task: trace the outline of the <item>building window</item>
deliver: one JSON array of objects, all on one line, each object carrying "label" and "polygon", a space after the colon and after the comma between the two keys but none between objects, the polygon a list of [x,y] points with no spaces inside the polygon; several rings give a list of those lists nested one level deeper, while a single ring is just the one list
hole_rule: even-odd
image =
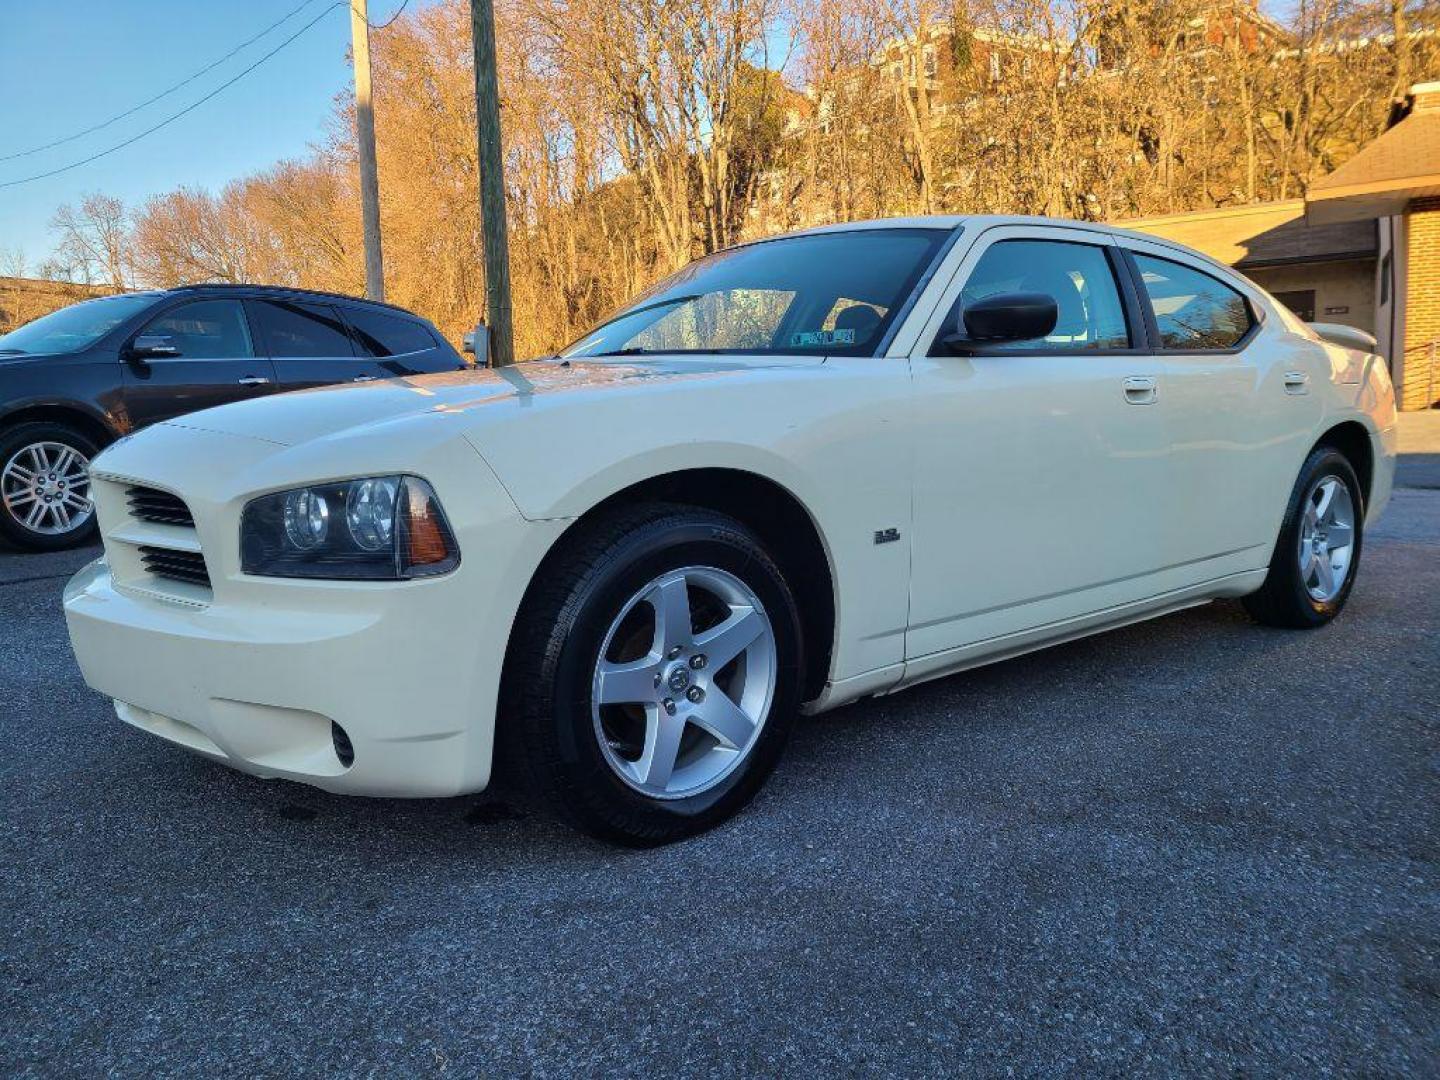
[{"label": "building window", "polygon": [[924,47],[923,54],[924,71],[927,78],[934,78],[937,73],[937,58],[935,46],[932,44],[928,44]]},{"label": "building window", "polygon": [[1295,290],[1293,291],[1279,291],[1272,294],[1274,298],[1285,306],[1303,321],[1312,323],[1315,319],[1316,303],[1316,295],[1315,290]]}]

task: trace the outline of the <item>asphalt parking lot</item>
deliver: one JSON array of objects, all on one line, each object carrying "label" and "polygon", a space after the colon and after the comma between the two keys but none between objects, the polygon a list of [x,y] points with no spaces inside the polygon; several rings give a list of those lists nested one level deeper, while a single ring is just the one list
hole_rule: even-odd
[{"label": "asphalt parking lot", "polygon": [[698,841],[651,852],[616,851],[498,804],[351,800],[231,773],[125,728],[77,676],[58,607],[64,576],[94,553],[0,557],[3,818],[0,1071],[7,1075],[332,1073],[393,1075],[1122,1073],[1435,1075],[1440,1052],[1440,490],[1402,489],[1381,528],[1369,534],[1356,594],[1339,622],[1309,635],[1255,627],[1234,604],[1216,604],[804,721],[778,774],[748,813]]}]

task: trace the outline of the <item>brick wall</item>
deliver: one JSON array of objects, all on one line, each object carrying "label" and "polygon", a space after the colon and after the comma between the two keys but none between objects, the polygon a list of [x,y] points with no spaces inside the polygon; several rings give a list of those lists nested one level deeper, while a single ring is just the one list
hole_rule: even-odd
[{"label": "brick wall", "polygon": [[1440,339],[1440,196],[1411,200],[1407,212],[1407,279],[1404,341],[1406,352],[1401,399],[1402,408],[1425,408],[1432,404],[1432,388],[1440,388],[1440,372],[1431,374],[1426,344]]}]

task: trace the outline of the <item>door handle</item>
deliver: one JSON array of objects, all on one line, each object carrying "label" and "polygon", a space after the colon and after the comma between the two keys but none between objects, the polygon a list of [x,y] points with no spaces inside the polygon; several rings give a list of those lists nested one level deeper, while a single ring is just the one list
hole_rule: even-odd
[{"label": "door handle", "polygon": [[238,384],[244,386],[257,386],[268,385],[271,381],[269,378],[261,376],[246,376],[238,379]]},{"label": "door handle", "polygon": [[1304,394],[1308,392],[1308,384],[1310,377],[1307,372],[1299,371],[1287,371],[1284,376],[1284,383],[1285,391],[1290,394]]},{"label": "door handle", "polygon": [[1124,379],[1122,383],[1124,396],[1127,403],[1139,405],[1153,404],[1157,398],[1157,379],[1153,376],[1132,376]]},{"label": "door handle", "polygon": [[372,375],[360,375],[351,379],[350,381],[356,383],[361,383],[375,381],[377,377]]}]

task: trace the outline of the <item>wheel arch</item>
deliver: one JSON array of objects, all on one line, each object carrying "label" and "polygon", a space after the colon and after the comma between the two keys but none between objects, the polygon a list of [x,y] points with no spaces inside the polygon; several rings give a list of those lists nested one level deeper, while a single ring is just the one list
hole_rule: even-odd
[{"label": "wheel arch", "polygon": [[1368,428],[1358,420],[1348,419],[1332,425],[1316,441],[1310,452],[1321,446],[1332,446],[1347,458],[1359,479],[1366,508],[1371,504],[1375,466],[1375,453],[1371,434]]},{"label": "wheel arch", "polygon": [[[619,508],[646,502],[663,502],[712,510],[735,518],[757,534],[780,568],[795,595],[805,647],[805,668],[801,699],[810,702],[822,692],[828,680],[836,633],[836,595],[834,562],[813,513],[789,488],[759,473],[731,467],[695,467],[652,475],[611,492],[574,518],[550,546],[535,569],[518,610],[523,612],[534,586],[587,525]],[[519,622],[518,612],[510,636]]]},{"label": "wheel arch", "polygon": [[0,414],[0,431],[8,430],[25,423],[44,422],[59,423],[73,427],[93,440],[97,446],[102,449],[118,437],[105,421],[83,408],[74,405],[59,403],[29,403]]}]

